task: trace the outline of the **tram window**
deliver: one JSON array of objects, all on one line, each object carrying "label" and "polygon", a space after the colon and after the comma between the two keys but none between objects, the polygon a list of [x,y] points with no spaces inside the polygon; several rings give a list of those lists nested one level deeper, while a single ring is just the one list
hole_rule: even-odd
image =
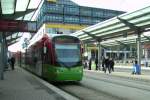
[{"label": "tram window", "polygon": [[44,46],[43,50],[45,55],[47,52],[47,47]]},{"label": "tram window", "polygon": [[44,59],[44,63],[50,64],[51,62],[51,56],[50,58],[51,54],[51,53],[49,49],[45,46],[44,48],[43,46]]}]

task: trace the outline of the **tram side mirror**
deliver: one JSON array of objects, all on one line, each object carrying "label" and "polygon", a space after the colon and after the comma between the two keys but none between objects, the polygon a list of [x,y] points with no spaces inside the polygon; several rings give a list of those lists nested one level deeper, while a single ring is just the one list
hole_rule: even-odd
[{"label": "tram side mirror", "polygon": [[47,47],[44,46],[43,50],[45,55],[47,52]]}]

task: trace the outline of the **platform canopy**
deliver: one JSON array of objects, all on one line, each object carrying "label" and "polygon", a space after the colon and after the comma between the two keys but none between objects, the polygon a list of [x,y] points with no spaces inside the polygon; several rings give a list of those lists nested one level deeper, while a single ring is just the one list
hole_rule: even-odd
[{"label": "platform canopy", "polygon": [[[10,21],[14,20],[29,21],[34,21],[33,18],[35,14],[42,4],[44,0],[0,0],[0,19],[3,20],[12,20]],[[7,44],[8,46],[18,41],[19,41],[20,37],[21,39],[22,33],[20,32],[3,32],[1,33],[5,33],[5,38],[7,42]]]},{"label": "platform canopy", "polygon": [[[135,36],[132,36],[124,38],[117,38],[106,41],[102,41],[101,44],[103,46],[108,47],[120,45],[128,46],[130,44],[136,44],[137,40],[138,37],[134,35]],[[141,35],[141,42],[144,43],[150,42],[150,37],[145,35]]]},{"label": "platform canopy", "polygon": [[78,37],[84,42],[88,42],[101,41],[99,42],[105,41],[109,39],[121,37],[125,37],[139,33],[143,33],[144,32],[149,31],[150,25],[150,6],[149,6],[142,9],[132,12],[123,14],[118,16],[105,21],[99,23],[94,25],[81,30],[74,33],[73,34],[73,35]]}]

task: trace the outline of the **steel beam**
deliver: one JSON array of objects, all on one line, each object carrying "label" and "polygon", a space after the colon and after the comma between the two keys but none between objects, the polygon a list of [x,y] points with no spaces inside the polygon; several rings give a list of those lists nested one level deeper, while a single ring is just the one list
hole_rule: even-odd
[{"label": "steel beam", "polygon": [[107,49],[109,48],[101,44],[100,46],[105,49]]},{"label": "steel beam", "polygon": [[144,37],[150,41],[150,37],[143,35]]},{"label": "steel beam", "polygon": [[145,30],[141,28],[137,26],[136,26],[132,23],[131,23],[128,21],[124,19],[117,17],[118,21],[119,20],[131,29],[134,30],[138,31],[139,32],[143,32]]},{"label": "steel beam", "polygon": [[121,42],[122,41],[115,40],[116,42],[125,46],[127,46],[127,45]]},{"label": "steel beam", "polygon": [[12,38],[12,36],[10,40],[7,40],[7,42],[8,44],[15,40],[19,38],[21,38],[21,36],[19,37]]},{"label": "steel beam", "polygon": [[14,12],[16,13],[12,15],[8,14],[2,15],[0,18],[3,19],[7,19],[12,20],[26,15],[32,12],[38,10],[36,9],[29,9],[25,11]]},{"label": "steel beam", "polygon": [[101,41],[101,39],[94,35],[89,33],[90,32],[83,31],[83,32],[94,39],[99,42]]}]

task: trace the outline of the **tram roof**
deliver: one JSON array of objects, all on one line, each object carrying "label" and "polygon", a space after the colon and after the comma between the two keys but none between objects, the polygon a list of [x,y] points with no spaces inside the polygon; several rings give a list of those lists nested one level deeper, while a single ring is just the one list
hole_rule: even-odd
[{"label": "tram roof", "polygon": [[[81,39],[84,42],[89,42],[99,40],[102,42],[113,38],[123,37],[126,34],[128,36],[134,35],[138,28],[139,28],[143,30],[143,32],[148,31],[149,31],[150,25],[150,6],[143,8],[139,10],[134,11],[129,13],[126,13],[110,19],[99,23],[89,27],[83,29],[72,34],[74,35]],[[118,19],[121,19],[127,22],[128,25],[124,24],[121,20]],[[129,41],[128,39],[127,41]]]},{"label": "tram roof", "polygon": [[[37,11],[40,7],[40,6],[43,2],[45,0],[0,0],[0,15],[1,15],[0,19],[5,20],[15,20],[30,21],[35,21],[32,19],[36,16],[33,15],[38,12]],[[15,43],[19,41],[23,33],[21,32],[14,33],[10,32],[5,32],[5,38],[7,42],[7,46],[8,46]]]},{"label": "tram roof", "polygon": [[29,45],[27,46],[29,47],[36,43],[38,41],[43,38],[44,35],[46,35],[51,38],[53,38],[57,36],[72,36],[76,38],[78,38],[70,34],[50,34],[44,33],[46,34],[41,33],[37,33],[30,41]]}]

